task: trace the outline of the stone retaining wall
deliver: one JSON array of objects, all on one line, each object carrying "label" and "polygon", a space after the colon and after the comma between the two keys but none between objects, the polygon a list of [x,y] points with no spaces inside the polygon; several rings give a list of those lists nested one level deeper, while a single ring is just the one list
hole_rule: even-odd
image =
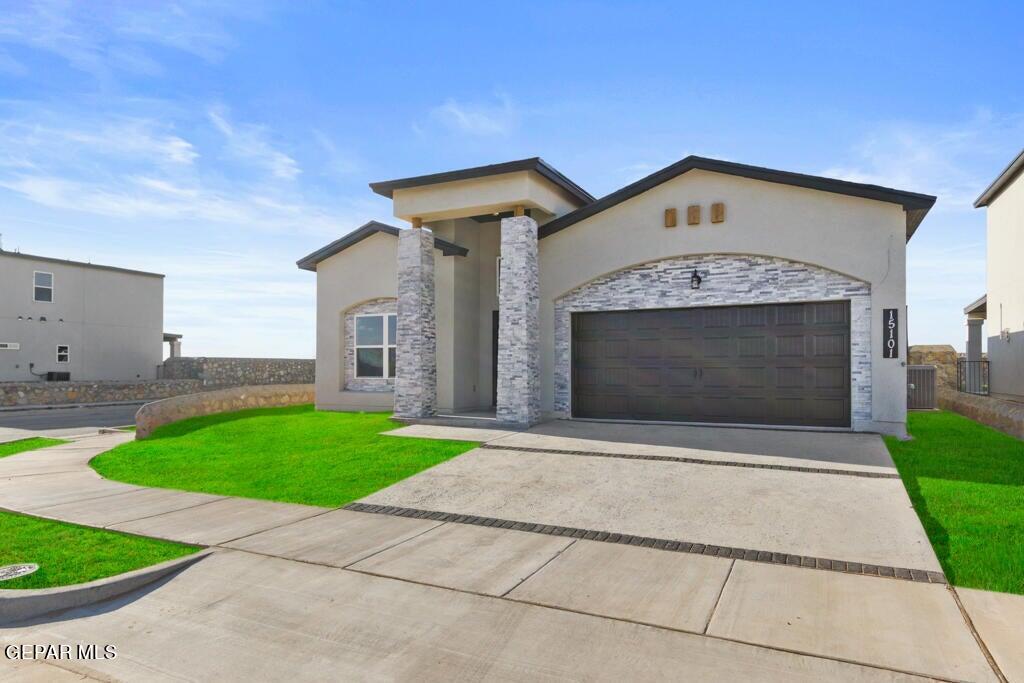
[{"label": "stone retaining wall", "polygon": [[220,357],[179,357],[167,359],[163,365],[162,375],[164,379],[187,379],[200,380],[204,386],[227,387],[232,386],[282,384],[300,384],[313,383],[315,379],[315,359],[240,358]]},{"label": "stone retaining wall", "polygon": [[85,382],[81,381],[63,382],[0,382],[0,407],[67,405],[93,403],[124,402],[160,399],[203,391],[202,382],[198,380],[186,379],[182,380],[151,380],[116,382],[105,381]]},{"label": "stone retaining wall", "polygon": [[956,389],[956,367],[958,355],[954,348],[950,345],[914,345],[908,349],[908,364],[913,365],[934,365],[936,369],[936,386]]},{"label": "stone retaining wall", "polygon": [[312,404],[315,400],[314,384],[279,384],[272,385],[239,387],[210,391],[164,399],[142,406],[136,415],[136,439],[145,439],[159,426],[191,417],[256,408]]},{"label": "stone retaining wall", "polygon": [[1024,439],[1024,403],[998,399],[994,397],[970,394],[943,387],[938,389],[938,403],[940,408],[958,413],[1020,439]]}]

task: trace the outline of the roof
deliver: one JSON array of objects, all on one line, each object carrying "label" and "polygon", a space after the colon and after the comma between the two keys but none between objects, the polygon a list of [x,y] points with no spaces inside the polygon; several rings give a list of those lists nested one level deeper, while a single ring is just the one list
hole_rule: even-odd
[{"label": "roof", "polygon": [[1014,180],[1024,171],[1024,150],[1022,150],[978,198],[974,204],[975,209],[987,206]]},{"label": "roof", "polygon": [[164,278],[164,274],[90,263],[50,257],[34,255],[17,252],[7,251],[0,249],[0,256],[4,256],[64,265],[83,267],[94,269],[138,275],[153,277]]},{"label": "roof", "polygon": [[544,238],[629,199],[691,170],[698,169],[770,182],[899,204],[907,213],[906,237],[908,241],[935,201],[937,197],[873,185],[777,170],[696,156],[689,156],[644,178],[609,194],[594,202],[546,223],[539,230],[539,237]]},{"label": "roof", "polygon": [[[338,253],[371,236],[382,232],[397,237],[401,231],[400,228],[375,221],[370,221],[341,238],[317,250],[296,262],[297,266],[301,269],[315,271],[318,263]],[[434,238],[435,247],[447,256],[454,255],[464,256],[468,254],[468,249],[442,239]]]},{"label": "roof", "polygon": [[180,340],[184,335],[176,333],[163,332],[163,342],[171,342]]},{"label": "roof", "polygon": [[594,197],[561,173],[538,157],[525,159],[401,179],[370,183],[370,188],[376,193],[392,199],[394,190],[490,176],[522,171],[534,171],[563,189],[582,204],[586,204],[596,201]]},{"label": "roof", "polygon": [[968,315],[973,314],[983,314],[987,313],[987,294],[982,296],[964,308],[964,314]]}]

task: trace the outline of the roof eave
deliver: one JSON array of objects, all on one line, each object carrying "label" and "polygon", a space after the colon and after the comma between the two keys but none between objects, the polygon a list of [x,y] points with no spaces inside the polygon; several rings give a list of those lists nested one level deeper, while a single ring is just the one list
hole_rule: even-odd
[{"label": "roof eave", "polygon": [[482,166],[385,181],[372,182],[368,184],[372,191],[391,200],[395,190],[491,176],[524,171],[534,171],[565,191],[583,205],[596,201],[593,196],[538,156],[523,159]]},{"label": "roof eave", "polygon": [[1024,150],[1022,150],[985,190],[974,203],[974,208],[980,208],[988,206],[1002,191],[1007,186],[1024,170]]},{"label": "roof eave", "polygon": [[555,219],[541,227],[539,237],[544,238],[613,206],[625,201],[691,170],[703,170],[787,185],[900,204],[907,213],[906,237],[908,241],[935,201],[937,197],[878,186],[771,169],[695,156],[689,156],[644,178],[611,193],[575,211]]},{"label": "roof eave", "polygon": [[[375,221],[371,221],[342,237],[298,260],[296,264],[299,269],[315,272],[317,264],[339,253],[374,234],[382,232],[396,237],[402,232],[400,228]],[[440,250],[444,256],[464,256],[468,255],[468,249],[448,241],[435,237],[434,241],[436,249]]]}]

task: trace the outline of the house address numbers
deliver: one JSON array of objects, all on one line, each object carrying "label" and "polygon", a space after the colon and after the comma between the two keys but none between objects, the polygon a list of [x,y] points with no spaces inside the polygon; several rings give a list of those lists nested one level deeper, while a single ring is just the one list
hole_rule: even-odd
[{"label": "house address numbers", "polygon": [[892,308],[883,309],[883,357],[887,359],[895,359],[899,358],[899,326],[898,309]]}]

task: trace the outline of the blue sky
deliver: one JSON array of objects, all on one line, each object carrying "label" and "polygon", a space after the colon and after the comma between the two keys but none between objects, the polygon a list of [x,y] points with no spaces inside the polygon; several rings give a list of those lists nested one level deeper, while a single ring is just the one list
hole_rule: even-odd
[{"label": "blue sky", "polygon": [[314,286],[312,274],[295,269],[294,260],[370,219],[391,220],[388,201],[367,190],[371,181],[539,155],[598,197],[691,153],[938,194],[940,200],[909,245],[910,342],[964,344],[962,306],[984,291],[984,214],[970,203],[1024,145],[1020,3],[767,3],[760,10],[745,3],[491,3],[39,2],[0,0],[0,229],[6,249],[166,272],[166,330],[184,333],[186,354],[312,357],[314,350]]}]

